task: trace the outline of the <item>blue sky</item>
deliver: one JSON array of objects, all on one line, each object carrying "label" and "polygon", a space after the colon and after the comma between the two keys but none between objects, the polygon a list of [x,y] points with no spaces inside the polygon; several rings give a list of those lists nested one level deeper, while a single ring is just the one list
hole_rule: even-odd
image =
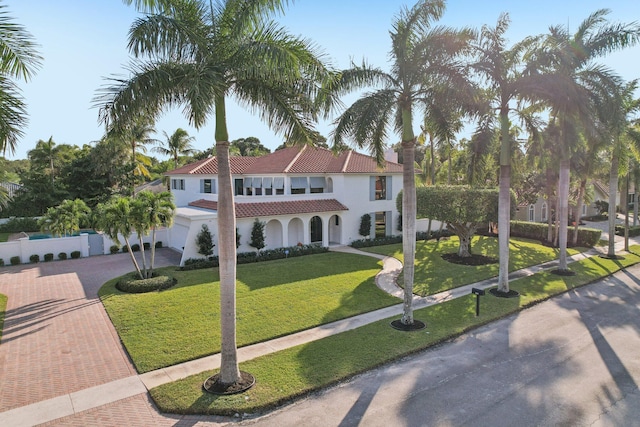
[{"label": "blue sky", "polygon": [[[91,107],[97,89],[105,83],[104,77],[125,73],[124,67],[129,61],[126,45],[127,33],[137,14],[133,7],[124,5],[120,0],[3,0],[10,14],[33,35],[39,44],[44,61],[41,69],[31,82],[21,85],[28,106],[29,124],[14,156],[8,159],[24,158],[40,139],[48,139],[51,135],[55,142],[81,146],[101,138],[105,131],[97,122],[97,110]],[[297,0],[278,21],[288,28],[290,32],[313,40],[338,68],[348,67],[352,57],[357,62],[364,58],[374,65],[387,68],[390,29],[393,18],[403,6],[414,3],[397,0]],[[529,35],[545,33],[549,26],[562,24],[574,28],[593,11],[602,8],[611,9],[610,20],[616,22],[640,21],[640,6],[636,0],[486,0],[449,0],[441,25],[479,28],[484,24],[494,26],[501,12],[508,12],[512,22],[507,36],[513,43]],[[254,115],[230,104],[228,114],[230,139],[254,136],[272,150],[282,143],[282,137],[273,133]],[[196,137],[195,147],[202,150],[212,146],[214,130],[212,124],[195,131],[180,112],[176,110],[166,114],[157,121],[158,138],[162,138],[162,130],[170,134],[180,126]],[[640,46],[610,55],[602,62],[614,69],[627,80],[640,78]],[[331,129],[330,121],[318,124],[318,130],[327,137]]]}]

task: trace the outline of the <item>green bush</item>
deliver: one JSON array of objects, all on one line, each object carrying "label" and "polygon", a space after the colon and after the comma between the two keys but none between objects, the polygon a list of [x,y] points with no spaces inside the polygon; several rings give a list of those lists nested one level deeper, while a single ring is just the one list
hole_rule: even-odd
[{"label": "green bush", "polygon": [[163,246],[163,245],[162,241],[158,241],[155,243],[155,247],[156,249],[158,248],[162,248]]},{"label": "green bush", "polygon": [[38,254],[34,254],[29,257],[31,263],[38,263],[40,260],[40,258]]},{"label": "green bush", "polygon": [[44,256],[44,261],[47,262],[52,261],[54,257],[54,254],[52,253],[46,253]]},{"label": "green bush", "polygon": [[[544,241],[547,239],[548,225],[546,224],[522,221],[511,221],[511,226],[510,230],[511,236],[527,238],[535,240]],[[585,228],[580,228],[578,231],[578,238],[577,242],[578,246],[592,247],[600,240],[601,230]],[[570,240],[573,232],[571,229],[567,232]]]},{"label": "green bush", "polygon": [[168,276],[158,276],[141,280],[137,275],[128,275],[122,279],[116,284],[116,288],[122,292],[133,293],[143,293],[163,290],[173,286],[178,282],[175,278]]},{"label": "green bush", "polygon": [[146,250],[150,249],[150,243],[146,242],[144,242],[143,245],[144,249]]},{"label": "green bush", "polygon": [[4,260],[5,259],[0,258],[0,266],[4,266],[5,265]]},{"label": "green bush", "polygon": [[67,253],[63,252],[62,252],[58,254],[58,259],[61,260],[66,260],[68,256],[67,257]]},{"label": "green bush", "polygon": [[137,252],[140,251],[140,245],[138,244],[135,244],[131,245],[131,248],[133,252]]},{"label": "green bush", "polygon": [[10,261],[11,265],[17,265],[21,264],[21,261],[19,256],[14,256],[10,258]]},{"label": "green bush", "polygon": [[[246,252],[237,254],[237,264],[242,264],[280,259],[327,252],[329,248],[317,245],[301,245],[299,246],[286,247],[268,250],[264,250],[260,252]],[[207,258],[193,258],[186,260],[184,265],[180,270],[192,270],[197,269],[218,267],[219,264],[218,257],[214,256]]]},{"label": "green bush", "polygon": [[[350,245],[355,248],[359,248],[377,246],[392,244],[402,243],[402,236],[387,236],[383,237],[379,237],[374,239],[361,239],[352,241]],[[449,230],[445,229],[441,231],[435,230],[430,233],[430,235],[426,232],[416,232],[416,241],[434,239],[451,236],[452,234]]]},{"label": "green bush", "polygon": [[119,246],[114,244],[115,245],[111,245],[109,249],[111,254],[115,254],[118,253],[120,249]]},{"label": "green bush", "polygon": [[[640,226],[630,226],[629,229],[629,237],[635,237],[640,235]],[[625,228],[623,225],[616,225],[615,228],[615,234],[619,235],[620,236],[624,236],[624,232]]]},{"label": "green bush", "polygon": [[129,249],[130,248],[126,245],[125,244],[122,248],[122,252],[125,253],[127,253]]},{"label": "green bush", "polygon": [[71,254],[70,253],[72,259],[76,259],[80,258],[81,254],[80,251],[72,251]]},{"label": "green bush", "polygon": [[0,225],[0,232],[27,232],[40,231],[40,228],[36,219],[32,218],[12,218],[4,224]]}]

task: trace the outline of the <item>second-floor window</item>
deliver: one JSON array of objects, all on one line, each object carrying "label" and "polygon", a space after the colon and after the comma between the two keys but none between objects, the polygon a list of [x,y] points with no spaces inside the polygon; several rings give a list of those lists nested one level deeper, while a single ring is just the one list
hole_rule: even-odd
[{"label": "second-floor window", "polygon": [[200,180],[200,191],[201,193],[214,194],[216,193],[216,180],[214,179],[204,179]]},{"label": "second-floor window", "polygon": [[171,188],[174,190],[185,190],[185,180],[183,179],[172,179],[171,182]]},{"label": "second-floor window", "polygon": [[381,200],[390,200],[392,195],[391,190],[391,185],[392,181],[390,176],[370,176],[370,201]]},{"label": "second-floor window", "polygon": [[307,178],[305,177],[291,177],[290,182],[291,194],[305,194],[307,189]]}]

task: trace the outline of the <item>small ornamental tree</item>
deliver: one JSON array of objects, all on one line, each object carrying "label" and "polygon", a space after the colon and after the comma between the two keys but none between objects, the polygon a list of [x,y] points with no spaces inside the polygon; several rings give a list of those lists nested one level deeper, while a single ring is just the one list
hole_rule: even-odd
[{"label": "small ornamental tree", "polygon": [[359,233],[362,236],[366,238],[370,236],[371,232],[371,215],[369,214],[366,214],[362,215],[360,224]]},{"label": "small ornamental tree", "polygon": [[196,237],[196,243],[198,247],[198,253],[207,257],[213,255],[213,247],[214,249],[213,237],[207,225],[203,223],[201,229]]},{"label": "small ornamental tree", "polygon": [[265,247],[265,237],[264,235],[265,223],[260,221],[257,217],[254,221],[251,233],[251,239],[249,245],[255,248],[259,251]]},{"label": "small ornamental tree", "polygon": [[[478,189],[465,186],[432,186],[417,188],[417,218],[428,218],[446,223],[448,228],[458,236],[460,241],[458,252],[458,257],[472,257],[470,246],[471,240],[479,225],[489,222],[496,222],[498,218],[498,200],[499,194],[498,189]],[[512,191],[512,210],[515,210],[515,197]],[[401,210],[401,193],[397,200],[398,209]]]}]

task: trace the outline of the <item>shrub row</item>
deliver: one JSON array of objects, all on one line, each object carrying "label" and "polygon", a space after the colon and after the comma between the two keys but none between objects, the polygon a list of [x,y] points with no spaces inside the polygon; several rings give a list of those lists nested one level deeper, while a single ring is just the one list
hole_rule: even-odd
[{"label": "shrub row", "polygon": [[[355,248],[360,248],[384,245],[400,243],[402,242],[402,236],[387,236],[371,239],[362,239],[353,241],[350,245]],[[447,229],[443,229],[442,231],[436,230],[430,233],[424,232],[416,232],[416,241],[434,239],[451,236],[453,234]]]},{"label": "shrub row", "polygon": [[[510,232],[512,237],[520,237],[543,241],[547,240],[548,224],[537,223],[524,221],[511,221],[511,225]],[[601,230],[585,228],[580,228],[578,231],[578,238],[577,242],[578,246],[592,247],[600,240]],[[569,229],[568,238],[571,239],[573,231]]]},{"label": "shrub row", "polygon": [[[329,248],[316,245],[303,245],[299,246],[295,246],[262,251],[258,252],[246,252],[237,254],[237,264],[243,264],[273,260],[327,252]],[[192,270],[197,269],[219,267],[218,256],[206,258],[193,258],[186,260],[184,265],[180,270]]]},{"label": "shrub row", "polygon": [[[640,226],[630,226],[629,229],[629,237],[635,237],[640,235]],[[615,234],[616,234],[620,236],[624,236],[624,230],[626,228],[622,225],[616,225],[615,228]]]},{"label": "shrub row", "polygon": [[168,276],[157,276],[145,279],[140,279],[137,275],[129,275],[119,280],[115,287],[122,292],[133,293],[141,293],[164,290],[173,286],[178,282],[175,278]]},{"label": "shrub row", "polygon": [[[110,248],[110,254],[114,254],[120,251],[120,250],[124,253],[128,253],[128,246],[123,246],[121,250],[118,245],[112,245]],[[140,245],[138,244],[132,244],[131,247],[132,252],[136,252],[140,251]],[[144,242],[143,244],[144,246],[145,251],[146,250],[150,249],[151,244],[148,242]],[[157,241],[155,245],[155,248],[162,248],[163,244],[162,245],[162,241]]]}]

